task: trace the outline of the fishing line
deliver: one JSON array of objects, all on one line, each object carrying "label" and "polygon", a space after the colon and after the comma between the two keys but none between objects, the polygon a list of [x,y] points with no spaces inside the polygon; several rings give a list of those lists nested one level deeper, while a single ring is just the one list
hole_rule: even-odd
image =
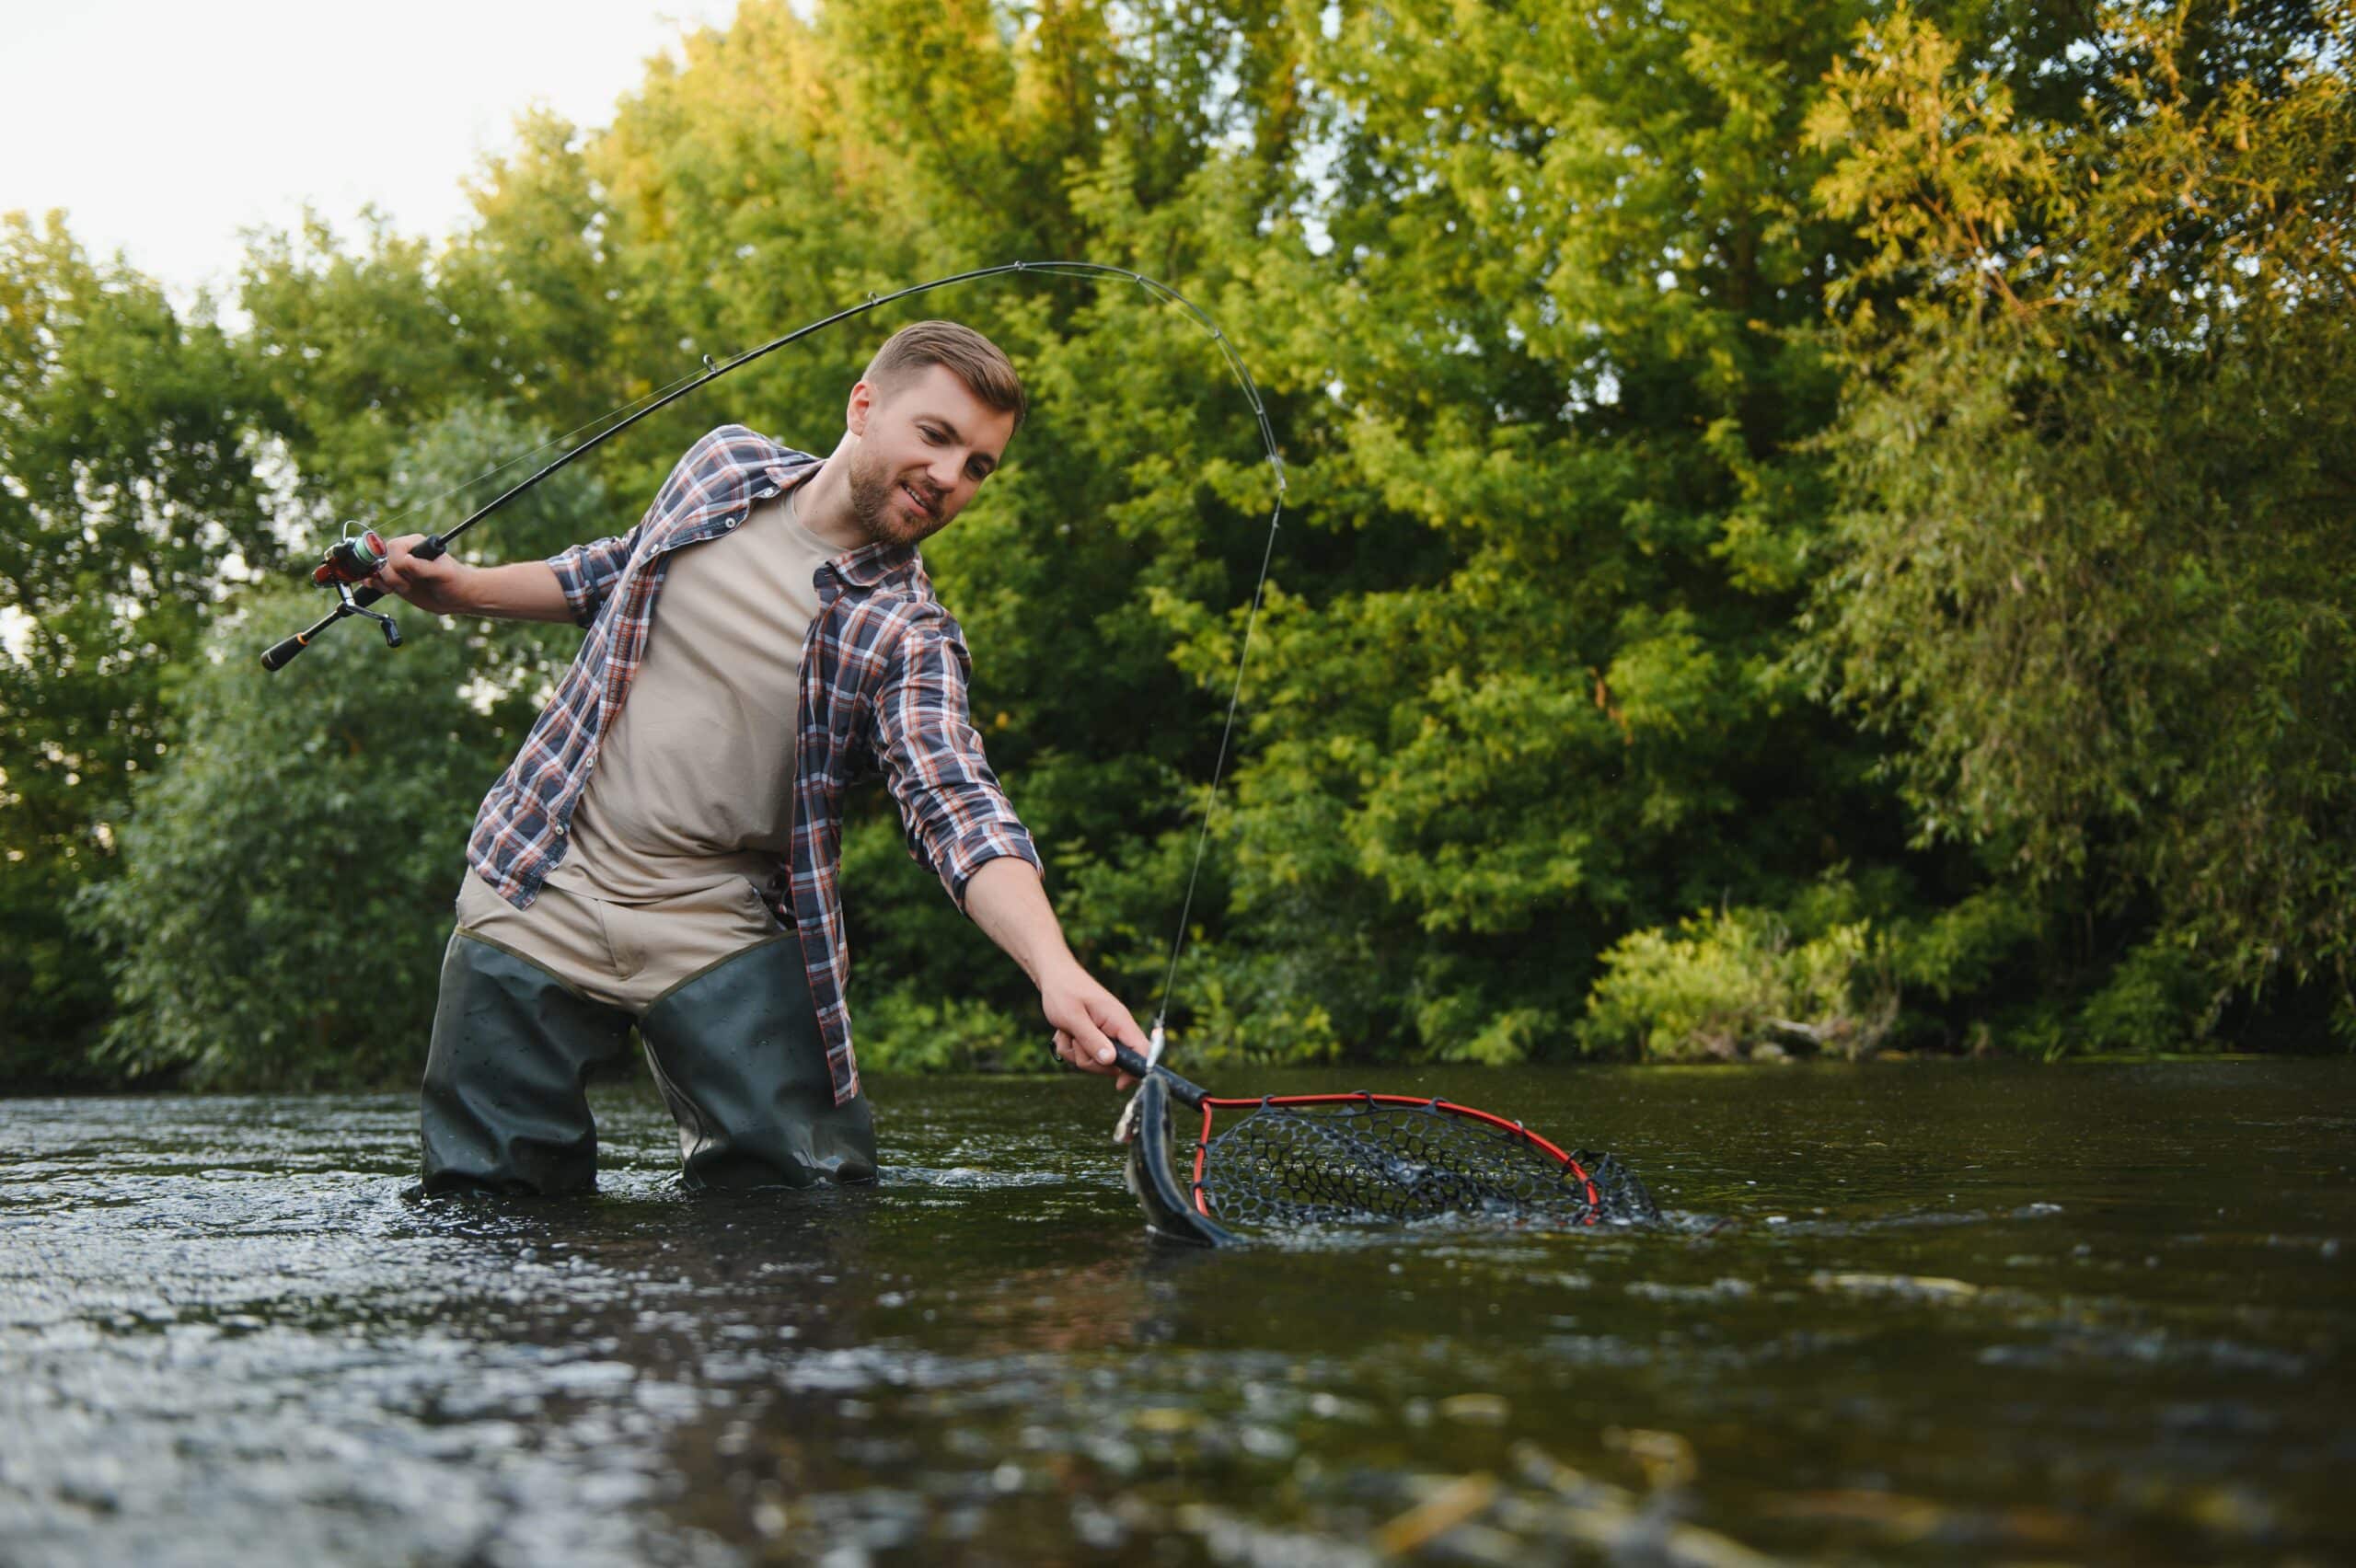
[{"label": "fishing line", "polygon": [[1190,874],[1152,1032],[1153,1055],[1159,1056],[1196,885],[1208,846],[1212,815],[1238,713],[1251,644],[1271,562],[1282,507],[1281,495],[1272,513],[1262,563],[1246,619],[1245,631],[1214,768],[1206,794],[1196,851]]}]

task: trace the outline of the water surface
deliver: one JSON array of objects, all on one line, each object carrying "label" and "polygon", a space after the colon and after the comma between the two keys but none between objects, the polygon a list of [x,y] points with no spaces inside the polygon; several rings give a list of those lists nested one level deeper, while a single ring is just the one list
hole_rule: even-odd
[{"label": "water surface", "polygon": [[0,1562],[272,1564],[1118,1561],[1255,1563],[1858,1561],[2308,1562],[2355,1559],[2356,1063],[2229,1061],[2042,1068],[1952,1063],[1730,1070],[1207,1074],[1221,1090],[1362,1088],[1448,1095],[1518,1116],[1560,1142],[1615,1149],[1648,1179],[1672,1220],[1657,1231],[1334,1236],[1214,1256],[1149,1243],[1107,1137],[1116,1102],[1102,1083],[1063,1078],[874,1082],[887,1182],[870,1191],[691,1197],[672,1188],[676,1143],[659,1108],[623,1090],[600,1101],[606,1176],[599,1197],[562,1203],[414,1204],[414,1109],[405,1097],[172,1098],[0,1101]]}]

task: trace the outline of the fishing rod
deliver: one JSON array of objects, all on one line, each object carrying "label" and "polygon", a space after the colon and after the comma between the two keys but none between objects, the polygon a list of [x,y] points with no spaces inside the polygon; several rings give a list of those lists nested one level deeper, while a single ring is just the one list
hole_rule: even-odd
[{"label": "fishing rod", "polygon": [[[877,294],[719,363],[707,357],[704,370],[655,396],[650,402],[570,449],[444,533],[428,535],[412,553],[420,559],[438,559],[464,533],[549,477],[636,423],[725,375],[811,335],[895,302],[954,285],[1011,274],[1116,278],[1134,282],[1152,295],[1184,309],[1218,344],[1253,410],[1276,481],[1279,517],[1288,481],[1265,401],[1231,341],[1205,311],[1167,284],[1132,270],[1100,263],[1068,260],[1016,260],[964,271]],[[388,647],[400,647],[400,634],[390,616],[367,609],[385,594],[366,582],[389,557],[389,548],[380,531],[347,523],[344,536],[312,571],[314,583],[333,589],[337,606],[314,625],[274,644],[260,655],[265,670],[280,670],[335,623],[355,615],[379,623]],[[469,483],[499,474],[524,459],[516,459]],[[1271,544],[1277,523],[1271,517]]]}]

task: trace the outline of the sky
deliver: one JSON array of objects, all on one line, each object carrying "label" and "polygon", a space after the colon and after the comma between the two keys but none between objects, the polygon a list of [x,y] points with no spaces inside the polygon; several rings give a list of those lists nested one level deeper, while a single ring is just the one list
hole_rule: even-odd
[{"label": "sky", "polygon": [[676,51],[683,32],[728,24],[735,0],[412,0],[392,6],[277,0],[0,0],[0,212],[66,209],[69,230],[96,257],[121,249],[135,269],[164,282],[183,306],[202,283],[230,299],[245,226],[292,227],[306,201],[348,236],[363,203],[374,202],[402,233],[446,236],[469,213],[460,184],[486,155],[508,147],[514,116],[537,103],[585,126],[608,123],[616,98],[640,83],[650,56]]}]

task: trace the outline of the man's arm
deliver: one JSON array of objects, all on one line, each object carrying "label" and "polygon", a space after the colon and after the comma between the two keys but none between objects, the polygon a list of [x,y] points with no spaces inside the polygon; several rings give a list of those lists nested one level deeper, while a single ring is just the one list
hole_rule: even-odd
[{"label": "man's arm", "polygon": [[709,499],[720,478],[742,466],[741,460],[722,460],[752,443],[767,450],[775,444],[740,425],[726,425],[701,437],[680,457],[639,524],[626,534],[574,546],[544,561],[527,561],[490,568],[471,568],[448,556],[421,561],[412,551],[425,536],[410,535],[391,541],[390,558],[370,583],[431,612],[589,625],[627,567],[647,525]]},{"label": "man's arm", "polygon": [[1070,951],[1035,869],[1020,858],[1006,856],[986,861],[965,883],[966,911],[978,926],[1023,969],[1039,989],[1043,1012],[1057,1032],[1057,1055],[1087,1071],[1117,1076],[1122,1090],[1133,1082],[1114,1066],[1113,1038],[1146,1054],[1149,1042],[1122,1003],[1087,974]]},{"label": "man's arm", "polygon": [[1114,1066],[1109,1036],[1145,1052],[1149,1041],[1116,997],[1087,974],[1070,952],[1044,891],[1035,848],[991,773],[968,715],[967,661],[952,622],[914,627],[901,640],[875,705],[878,750],[915,854],[940,876],[953,900],[1022,966],[1040,990],[1042,1009],[1056,1032],[1057,1056],[1089,1071],[1117,1076],[1123,1088],[1130,1081]]},{"label": "man's arm", "polygon": [[438,614],[487,616],[502,618],[559,622],[576,618],[555,571],[546,561],[525,561],[493,567],[470,566],[447,554],[431,559],[420,559],[412,552],[425,536],[412,534],[389,542],[389,558],[372,583],[426,611]]},{"label": "man's arm", "polygon": [[911,853],[940,878],[954,903],[966,910],[969,881],[981,867],[997,859],[1014,857],[1038,866],[1037,851],[987,764],[981,739],[970,721],[968,704],[969,661],[954,627],[943,617],[911,626],[896,642],[872,707],[875,752],[899,811]]}]

